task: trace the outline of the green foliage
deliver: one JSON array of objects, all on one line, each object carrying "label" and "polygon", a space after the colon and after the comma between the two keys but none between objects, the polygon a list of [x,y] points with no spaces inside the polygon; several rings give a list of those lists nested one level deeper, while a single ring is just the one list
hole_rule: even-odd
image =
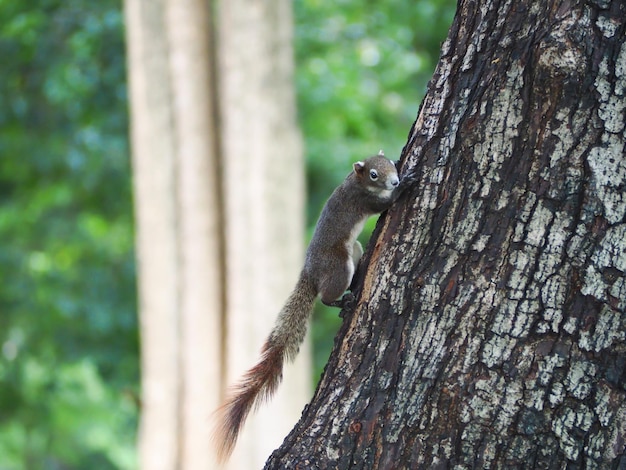
[{"label": "green foliage", "polygon": [[[0,56],[4,58],[0,73],[0,267],[3,281],[0,287],[0,470],[134,468],[139,378],[134,263],[122,15],[119,0],[39,0],[32,2],[0,0]],[[349,170],[352,161],[384,149],[391,159],[399,156],[455,9],[452,0],[366,2],[354,0],[299,0],[295,1],[297,70],[300,118],[306,141],[310,192],[309,219],[312,225],[324,200]],[[339,322],[336,309],[320,310],[314,331],[318,374],[325,363]]]},{"label": "green foliage", "polygon": [[[308,217],[311,230],[326,198],[349,171],[352,162],[384,150],[389,159],[398,159],[439,56],[440,46],[445,38],[455,12],[456,2],[451,0],[425,0],[413,2],[390,0],[384,2],[345,0],[330,2],[319,0],[297,0],[295,4],[297,80],[300,121],[305,138],[310,199]],[[336,310],[319,306],[313,326],[316,373],[317,378],[327,360],[334,336],[340,323]],[[374,224],[372,220],[364,230],[366,240]]]},{"label": "green foliage", "polygon": [[0,0],[0,56],[5,57],[0,73],[0,263],[3,281],[0,292],[0,469],[132,468],[137,411],[134,399],[138,386],[138,371],[132,224],[121,7],[118,1],[104,0],[99,2],[44,0],[33,3]]}]

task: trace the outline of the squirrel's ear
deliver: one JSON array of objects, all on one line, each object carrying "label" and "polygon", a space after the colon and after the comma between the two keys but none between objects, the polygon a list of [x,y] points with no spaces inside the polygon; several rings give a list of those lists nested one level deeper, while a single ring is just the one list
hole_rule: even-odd
[{"label": "squirrel's ear", "polygon": [[378,155],[379,156],[384,156],[384,151],[381,149],[380,148]]},{"label": "squirrel's ear", "polygon": [[360,175],[363,173],[365,166],[364,162],[360,161],[358,161],[353,164],[353,168],[356,174]]}]

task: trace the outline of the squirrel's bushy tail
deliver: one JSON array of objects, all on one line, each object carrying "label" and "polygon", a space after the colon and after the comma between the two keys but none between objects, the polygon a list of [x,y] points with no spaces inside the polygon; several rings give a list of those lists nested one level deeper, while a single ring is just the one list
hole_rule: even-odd
[{"label": "squirrel's bushy tail", "polygon": [[306,275],[302,273],[297,284],[280,313],[274,327],[262,349],[262,354],[258,363],[245,373],[241,381],[230,389],[225,403],[217,410],[217,423],[214,439],[216,443],[219,461],[225,461],[231,454],[240,431],[246,418],[252,409],[257,407],[272,396],[281,381],[284,360],[294,360],[306,334],[307,324],[317,293],[317,289]]}]

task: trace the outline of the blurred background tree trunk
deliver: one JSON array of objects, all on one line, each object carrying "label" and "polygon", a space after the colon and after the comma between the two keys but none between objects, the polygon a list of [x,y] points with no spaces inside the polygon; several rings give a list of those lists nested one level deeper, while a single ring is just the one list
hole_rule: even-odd
[{"label": "blurred background tree trunk", "polygon": [[[137,240],[142,352],[142,408],[139,446],[142,469],[215,469],[213,450],[210,444],[211,413],[219,404],[225,387],[252,365],[284,299],[295,282],[303,253],[303,168],[300,138],[296,125],[291,38],[291,12],[287,1],[270,2],[259,8],[250,2],[223,2],[216,5],[219,29],[213,34],[210,3],[197,0],[156,1],[128,0],[126,6]],[[296,370],[287,371],[285,383],[271,410],[250,423],[229,468],[259,468],[296,420],[308,396],[310,372],[306,347]]]},{"label": "blurred background tree trunk", "polygon": [[[294,286],[303,263],[304,219],[304,165],[295,102],[291,2],[287,0],[260,2],[245,0],[219,1],[217,10],[218,78],[222,151],[226,249],[226,324],[227,339],[224,359],[226,363],[225,383],[232,384],[258,360],[260,348],[285,300]],[[299,417],[311,394],[311,374],[309,346],[306,342],[294,364],[285,367],[284,381],[274,398],[247,421],[228,466],[232,469],[261,468],[268,456],[282,441]]]},{"label": "blurred background tree trunk", "polygon": [[359,302],[354,314],[347,313],[327,369],[312,401],[297,426],[270,459],[265,468],[367,468],[390,469],[445,468],[625,468],[626,418],[626,201],[623,194],[626,183],[626,7],[624,2],[461,1],[436,71],[404,151],[404,167],[416,169],[420,183],[380,221],[357,290]]},{"label": "blurred background tree trunk", "polygon": [[128,1],[126,7],[130,102],[131,106],[131,140],[136,223],[136,248],[138,261],[140,326],[141,336],[142,411],[140,421],[139,455],[143,468],[170,469],[177,467],[180,454],[178,436],[182,434],[182,419],[180,415],[181,392],[180,333],[180,288],[178,216],[176,141],[174,122],[173,86],[168,65],[166,26],[163,1],[148,2]]}]

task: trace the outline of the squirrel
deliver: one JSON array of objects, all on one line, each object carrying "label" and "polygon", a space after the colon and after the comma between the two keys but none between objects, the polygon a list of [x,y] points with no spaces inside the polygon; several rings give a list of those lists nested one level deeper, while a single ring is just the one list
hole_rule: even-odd
[{"label": "squirrel", "polygon": [[317,297],[326,305],[340,307],[354,300],[350,293],[339,300],[349,287],[363,251],[357,237],[369,217],[387,210],[414,179],[412,174],[404,177],[401,181],[395,164],[384,156],[382,150],[377,155],[353,164],[353,170],[333,192],[323,208],[305,256],[304,265],[296,285],[279,314],[274,327],[263,345],[259,362],[245,373],[241,381],[231,389],[227,399],[217,412],[217,424],[214,436],[217,448],[218,459],[223,462],[230,456],[244,422],[250,411],[272,396],[282,379],[283,363],[294,359],[305,336],[308,320]]}]

